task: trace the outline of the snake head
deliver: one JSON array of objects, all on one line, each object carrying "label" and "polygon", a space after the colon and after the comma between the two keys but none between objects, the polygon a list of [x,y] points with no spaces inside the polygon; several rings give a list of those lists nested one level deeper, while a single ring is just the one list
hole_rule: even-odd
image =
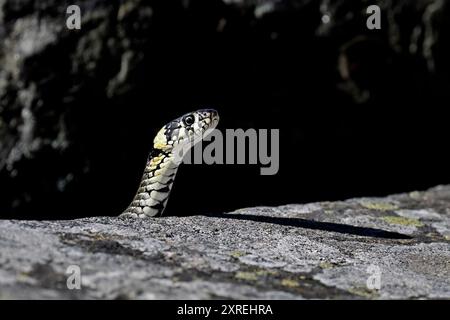
[{"label": "snake head", "polygon": [[219,116],[217,111],[213,109],[201,109],[184,115],[166,124],[158,133],[154,140],[154,148],[166,151],[171,151],[176,148],[187,150],[195,144],[211,133],[213,129],[217,126],[219,120]]}]

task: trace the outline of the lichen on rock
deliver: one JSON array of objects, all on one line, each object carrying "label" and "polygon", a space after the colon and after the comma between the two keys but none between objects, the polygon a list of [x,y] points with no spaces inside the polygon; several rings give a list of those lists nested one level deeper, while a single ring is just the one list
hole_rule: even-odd
[{"label": "lichen on rock", "polygon": [[[0,287],[0,298],[113,299],[211,299],[219,297],[226,299],[299,299],[307,298],[384,299],[450,298],[450,219],[447,209],[450,204],[450,186],[441,186],[416,194],[422,198],[427,198],[427,202],[418,202],[406,193],[373,200],[379,203],[396,203],[396,213],[361,207],[359,199],[301,205],[295,204],[279,207],[249,208],[221,214],[139,220],[105,217],[52,221],[0,220]],[[69,290],[66,285],[69,265],[79,265],[81,273],[81,290]],[[369,288],[368,281],[374,271],[379,272],[380,288]]]}]

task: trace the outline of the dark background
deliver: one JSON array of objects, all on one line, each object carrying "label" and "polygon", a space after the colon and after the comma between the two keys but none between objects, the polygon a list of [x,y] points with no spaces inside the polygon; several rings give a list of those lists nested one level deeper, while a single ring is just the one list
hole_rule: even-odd
[{"label": "dark background", "polygon": [[[183,165],[179,170],[166,213],[180,215],[227,211],[243,207],[341,199],[358,196],[376,196],[422,189],[450,182],[448,148],[449,127],[446,113],[450,96],[449,4],[445,1],[379,1],[382,11],[381,30],[367,30],[365,9],[378,1],[309,1],[305,0],[261,1],[252,0],[110,1],[5,0],[0,10],[0,216],[19,218],[67,218],[98,215],[119,215],[134,197],[155,133],[167,122],[189,111],[212,107],[219,111],[221,118],[219,128],[279,128],[281,136],[280,170],[276,176],[259,176],[259,165]],[[69,30],[65,27],[66,9],[69,4],[79,4],[82,15],[81,30]],[[330,16],[330,23],[321,22],[324,15]]]}]

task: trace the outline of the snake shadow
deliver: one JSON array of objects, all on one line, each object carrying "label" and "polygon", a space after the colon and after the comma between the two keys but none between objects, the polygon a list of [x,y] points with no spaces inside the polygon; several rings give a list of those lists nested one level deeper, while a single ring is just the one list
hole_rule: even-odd
[{"label": "snake shadow", "polygon": [[335,223],[314,221],[300,218],[275,217],[269,216],[263,216],[244,214],[236,214],[215,213],[211,214],[202,214],[204,216],[227,219],[245,220],[258,222],[275,224],[285,226],[295,227],[316,230],[327,231],[368,237],[390,239],[412,239],[412,237],[410,236],[395,232],[387,231],[380,229],[365,227],[359,227],[350,225]]}]

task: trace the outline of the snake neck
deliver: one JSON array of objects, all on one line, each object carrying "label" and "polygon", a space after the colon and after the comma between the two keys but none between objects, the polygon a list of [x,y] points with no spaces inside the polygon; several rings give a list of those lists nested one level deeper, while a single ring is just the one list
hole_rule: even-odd
[{"label": "snake neck", "polygon": [[172,186],[179,164],[171,152],[166,151],[159,149],[153,149],[149,156],[139,188],[132,202],[123,214],[126,215],[136,215],[141,217],[161,215],[165,208]]}]

